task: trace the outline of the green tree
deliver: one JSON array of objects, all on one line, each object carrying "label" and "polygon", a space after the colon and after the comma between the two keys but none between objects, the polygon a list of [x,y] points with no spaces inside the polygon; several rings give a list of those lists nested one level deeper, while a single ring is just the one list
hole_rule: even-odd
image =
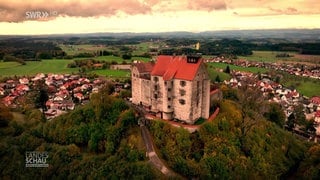
[{"label": "green tree", "polygon": [[273,122],[277,124],[279,127],[283,127],[283,126],[285,123],[285,118],[286,118],[283,109],[282,111],[282,107],[279,104],[275,103],[270,103],[269,106],[269,110],[264,115],[268,120]]},{"label": "green tree", "polygon": [[47,102],[49,98],[48,93],[48,89],[46,85],[45,85],[43,80],[40,80],[35,83],[35,89],[33,93],[31,94],[35,96],[34,99],[34,101],[36,108],[41,108],[43,113],[47,110],[46,103]]},{"label": "green tree", "polygon": [[0,127],[4,127],[8,126],[9,123],[13,118],[12,112],[11,114],[9,107],[8,109],[4,104],[0,103]]},{"label": "green tree", "polygon": [[294,113],[291,113],[288,118],[286,123],[287,125],[289,130],[293,130],[295,126],[296,122],[295,120],[295,116]]},{"label": "green tree", "polygon": [[217,75],[215,79],[215,82],[219,82],[220,84],[221,80],[221,79],[219,75]]},{"label": "green tree", "polygon": [[224,71],[225,73],[230,74],[231,71],[229,65],[227,65],[226,69]]}]

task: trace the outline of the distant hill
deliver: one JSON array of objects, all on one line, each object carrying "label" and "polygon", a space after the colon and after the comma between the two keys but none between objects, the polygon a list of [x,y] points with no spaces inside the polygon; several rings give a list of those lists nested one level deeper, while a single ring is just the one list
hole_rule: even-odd
[{"label": "distant hill", "polygon": [[[105,32],[90,33],[76,34],[58,34],[46,35],[24,36],[20,37],[71,37],[69,36],[76,37],[97,37],[101,36],[116,37],[133,37],[140,36],[161,37],[165,38],[172,37],[197,38],[202,38],[206,37],[215,38],[226,38],[249,39],[268,39],[272,38],[277,39],[284,39],[296,41],[306,41],[304,40],[313,41],[320,41],[320,29],[272,29],[268,30],[226,30],[212,31],[196,32],[198,33],[183,31],[166,32],[152,33],[148,32],[142,33],[123,32],[119,33]],[[16,36],[0,36],[0,39],[8,37],[18,37]]]}]

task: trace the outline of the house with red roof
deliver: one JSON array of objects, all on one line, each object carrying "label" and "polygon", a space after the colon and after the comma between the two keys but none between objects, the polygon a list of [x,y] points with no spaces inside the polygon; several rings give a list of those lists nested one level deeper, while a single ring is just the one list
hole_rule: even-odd
[{"label": "house with red roof", "polygon": [[195,121],[201,117],[205,118],[209,118],[210,96],[210,82],[208,73],[201,57],[197,56],[166,56],[162,55],[157,57],[156,62],[142,63],[134,63],[132,66],[132,103],[143,106],[151,112],[155,113],[159,117],[163,119],[178,119],[189,124],[194,124]]},{"label": "house with red roof", "polygon": [[310,101],[310,102],[319,106],[320,104],[320,97],[319,96],[315,96],[311,98]]}]

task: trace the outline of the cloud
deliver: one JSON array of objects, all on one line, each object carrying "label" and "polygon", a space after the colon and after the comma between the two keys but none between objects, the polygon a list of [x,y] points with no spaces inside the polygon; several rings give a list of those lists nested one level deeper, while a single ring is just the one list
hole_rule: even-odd
[{"label": "cloud", "polygon": [[278,9],[269,7],[269,10],[276,13],[277,14],[283,14],[290,15],[297,14],[299,13],[297,9],[290,7],[283,9]]},{"label": "cloud", "polygon": [[[25,0],[13,0],[9,1],[5,0],[0,0],[0,22],[21,22],[31,20],[42,21],[46,21],[54,19],[60,16],[63,17],[106,17],[122,15],[136,15],[147,14],[151,16],[157,14],[165,14],[166,12],[175,13],[183,11],[204,11],[211,12],[224,10],[234,12],[233,15],[240,16],[269,16],[285,14],[283,15],[310,14],[320,14],[320,5],[319,0],[285,0],[281,1],[277,0],[89,0],[91,1],[83,0],[32,0],[32,2]],[[26,13],[30,12],[46,12],[50,15],[45,18],[30,18]]]},{"label": "cloud", "polygon": [[9,2],[5,2],[1,0],[0,3],[0,22],[20,22],[28,20],[33,20],[25,14],[31,12],[47,12],[50,16],[47,18],[34,18],[34,20],[49,20],[55,18],[55,16],[63,16],[84,17],[88,17],[111,16],[116,15],[119,11],[129,15],[142,14],[150,13],[151,9],[150,3],[152,5],[157,4],[157,0],[149,0],[145,2],[137,0],[109,0],[101,1],[103,0],[84,1],[68,0],[70,1],[53,0],[49,1],[45,0],[38,0],[31,2],[23,0],[18,0]]},{"label": "cloud", "polygon": [[224,0],[190,0],[188,3],[188,7],[193,10],[205,10],[209,11],[218,10],[223,10],[227,8],[227,6]]}]

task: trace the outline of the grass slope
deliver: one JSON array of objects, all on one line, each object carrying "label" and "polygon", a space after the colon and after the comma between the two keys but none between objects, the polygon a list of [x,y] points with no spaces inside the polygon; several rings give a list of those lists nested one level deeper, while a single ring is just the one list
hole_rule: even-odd
[{"label": "grass slope", "polygon": [[224,69],[228,66],[230,67],[230,70],[243,71],[255,73],[259,73],[257,72],[263,73],[269,71],[265,68],[251,67],[242,67],[228,64],[224,63],[208,63],[210,67],[211,66],[215,68]]}]

